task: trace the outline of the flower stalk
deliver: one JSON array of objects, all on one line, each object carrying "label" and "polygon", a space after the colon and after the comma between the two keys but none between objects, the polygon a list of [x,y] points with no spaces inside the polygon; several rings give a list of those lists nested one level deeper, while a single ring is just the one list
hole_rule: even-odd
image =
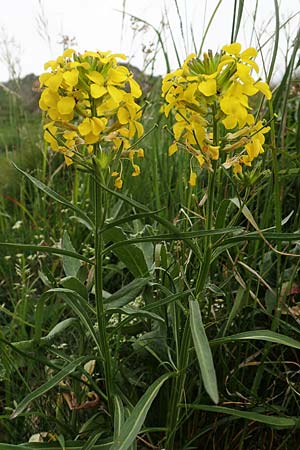
[{"label": "flower stalk", "polygon": [[96,158],[93,159],[95,176],[94,183],[94,190],[95,232],[95,296],[97,320],[99,336],[99,347],[101,350],[101,356],[103,361],[104,377],[107,395],[108,409],[113,418],[113,375],[112,360],[109,345],[109,337],[106,330],[106,321],[103,297],[103,238],[102,231],[105,220],[104,195],[105,195],[101,187],[101,169],[99,168]]}]

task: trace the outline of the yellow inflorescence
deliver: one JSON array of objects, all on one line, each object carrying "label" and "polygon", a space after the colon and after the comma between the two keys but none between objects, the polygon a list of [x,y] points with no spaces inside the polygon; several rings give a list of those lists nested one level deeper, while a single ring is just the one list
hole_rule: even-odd
[{"label": "yellow inflorescence", "polygon": [[[241,46],[238,42],[222,47],[222,54],[204,54],[202,61],[193,54],[188,56],[182,67],[171,73],[167,74],[163,81],[162,94],[166,103],[162,109],[167,117],[173,110],[175,114],[175,123],[173,127],[174,140],[169,149],[169,155],[174,154],[181,145],[192,155],[192,159],[201,167],[211,168],[211,160],[218,160],[226,151],[226,160],[223,165],[226,169],[232,166],[234,173],[241,173],[243,165],[251,166],[252,161],[263,151],[264,135],[270,128],[264,125],[262,121],[255,122],[255,118],[249,105],[249,98],[260,92],[269,100],[272,95],[267,83],[254,79],[251,74],[253,70],[258,74],[259,68],[254,59],[257,55],[257,51],[253,47],[241,52]],[[189,183],[192,187],[196,184],[196,175],[192,168]],[[219,131],[216,136],[216,127]]]},{"label": "yellow inflorescence", "polygon": [[[133,168],[132,176],[137,176],[141,170],[135,162],[135,157],[143,157],[143,150],[132,148],[132,138],[140,139],[144,131],[143,126],[140,122],[142,111],[136,101],[142,94],[141,90],[132,73],[125,67],[117,64],[117,58],[126,59],[125,55],[106,52],[92,52],[88,51],[79,55],[75,50],[67,49],[60,57],[45,64],[45,70],[50,69],[50,72],[43,73],[40,77],[40,84],[43,89],[39,103],[40,108],[46,112],[48,121],[44,127],[44,137],[54,151],[62,152],[68,165],[72,164],[74,157],[80,155],[84,157],[83,148],[87,157],[94,152],[94,144],[99,143],[106,155],[102,160],[102,165],[106,166],[116,157],[129,160]],[[115,187],[122,188],[122,167],[119,172],[115,171],[111,174],[115,177]],[[112,150],[107,155],[107,149]]]}]

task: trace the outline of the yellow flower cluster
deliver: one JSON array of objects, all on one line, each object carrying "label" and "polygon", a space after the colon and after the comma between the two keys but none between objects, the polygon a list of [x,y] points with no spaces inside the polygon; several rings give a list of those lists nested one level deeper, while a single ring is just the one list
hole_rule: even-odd
[{"label": "yellow flower cluster", "polygon": [[[74,49],[67,49],[55,60],[45,63],[45,70],[50,69],[50,72],[43,73],[39,78],[42,91],[39,103],[40,108],[45,111],[48,121],[44,127],[44,138],[50,145],[53,150],[62,152],[68,165],[72,164],[74,158],[84,156],[81,149],[85,149],[87,155],[92,154],[97,146],[92,144],[98,144],[102,158],[101,165],[106,166],[114,159],[129,159],[133,168],[133,176],[139,175],[141,169],[135,162],[135,157],[143,157],[143,150],[134,148],[131,142],[133,138],[139,139],[143,134],[144,130],[140,120],[142,114],[140,106],[134,101],[143,94],[138,84],[134,79],[133,74],[127,68],[117,63],[117,58],[126,59],[125,55],[106,52],[94,52],[88,51],[79,55]],[[122,163],[119,170],[111,172],[115,179],[115,187],[122,188]]]},{"label": "yellow flower cluster", "polygon": [[[249,104],[249,98],[261,91],[268,100],[272,96],[269,86],[264,82],[254,79],[251,74],[253,70],[258,73],[259,69],[254,59],[257,55],[257,51],[253,48],[249,48],[242,52],[240,43],[233,43],[222,48],[221,54],[214,55],[210,52],[201,60],[193,54],[189,55],[181,68],[169,74],[164,78],[162,86],[162,94],[166,103],[162,109],[167,117],[171,111],[175,111],[175,123],[173,127],[174,141],[169,148],[169,155],[174,154],[180,146],[184,147],[192,156],[200,166],[211,168],[211,160],[218,160],[223,149],[228,153],[224,167],[232,167],[235,173],[241,172],[243,165],[251,166],[252,161],[263,151],[264,135],[269,131],[269,127],[265,127],[261,121],[256,123]],[[196,181],[196,175],[192,168],[189,184],[194,187]],[[227,129],[234,132],[225,134]]]}]

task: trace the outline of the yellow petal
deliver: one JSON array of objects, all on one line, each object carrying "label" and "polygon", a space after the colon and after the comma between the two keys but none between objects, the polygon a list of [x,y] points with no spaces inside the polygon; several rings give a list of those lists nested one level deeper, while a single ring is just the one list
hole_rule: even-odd
[{"label": "yellow petal", "polygon": [[125,94],[125,92],[113,86],[108,86],[107,89],[111,97],[115,102],[119,104],[122,100]]},{"label": "yellow petal", "polygon": [[[127,80],[128,76],[128,71],[124,68],[120,67],[116,69],[113,68],[109,69],[108,73],[107,73],[109,81],[110,81],[114,84],[124,83]],[[125,69],[125,71],[123,70],[121,69]]]},{"label": "yellow petal", "polygon": [[44,69],[47,70],[48,68],[52,68],[50,69],[55,70],[59,65],[57,61],[55,60],[51,60],[47,62],[44,65]]},{"label": "yellow petal", "polygon": [[198,85],[198,89],[200,92],[206,96],[216,95],[216,80],[214,79],[209,79],[205,81],[203,81]]},{"label": "yellow petal", "polygon": [[182,133],[186,127],[186,125],[185,121],[181,121],[176,123],[175,123],[173,127],[174,136],[176,140],[179,140],[181,136]]},{"label": "yellow petal", "polygon": [[138,98],[142,95],[142,92],[139,85],[133,78],[129,78],[129,80],[128,80],[130,85],[131,93],[133,97]]},{"label": "yellow petal", "polygon": [[247,60],[247,62],[246,60],[247,64],[249,64],[256,72],[257,73],[259,72],[259,68],[257,63],[256,62],[251,60]]},{"label": "yellow petal", "polygon": [[64,58],[71,58],[74,53],[76,53],[76,51],[74,49],[68,48],[64,50],[63,55]]},{"label": "yellow petal", "polygon": [[111,54],[111,58],[120,58],[118,59],[126,60],[127,58],[128,57],[124,54],[118,53],[114,54]]},{"label": "yellow petal", "polygon": [[201,155],[197,155],[196,158],[200,166],[202,167],[205,161],[204,157]]},{"label": "yellow petal", "polygon": [[190,186],[192,187],[196,186],[196,182],[197,176],[195,172],[191,171],[189,181]]},{"label": "yellow petal", "polygon": [[43,87],[48,79],[52,76],[51,75],[50,73],[44,73],[40,75],[39,78],[40,87]]},{"label": "yellow petal", "polygon": [[57,73],[48,78],[46,82],[44,83],[48,86],[51,91],[56,92],[57,92],[62,82],[63,78],[63,74],[61,73]]},{"label": "yellow petal", "polygon": [[88,145],[87,148],[88,153],[91,154],[92,153],[94,149],[93,145]]},{"label": "yellow petal", "polygon": [[237,43],[231,43],[233,44],[226,45],[222,47],[222,50],[230,54],[237,55],[240,53],[241,49],[241,44]]},{"label": "yellow petal", "polygon": [[257,89],[262,92],[269,101],[272,97],[272,94],[270,89],[267,83],[263,82],[256,82],[255,85],[255,87],[259,88]]},{"label": "yellow petal", "polygon": [[91,122],[92,130],[93,134],[97,135],[102,132],[105,128],[106,122],[107,124],[107,119],[103,118],[102,119],[95,117],[94,116],[91,120]]},{"label": "yellow petal", "polygon": [[63,78],[66,82],[68,85],[73,87],[77,85],[78,81],[79,71],[74,69],[74,70],[64,72],[63,77]]},{"label": "yellow petal", "polygon": [[88,135],[91,131],[92,127],[91,126],[91,122],[89,118],[85,118],[82,122],[78,127],[79,133],[83,136],[84,136]]},{"label": "yellow petal", "polygon": [[60,99],[57,104],[57,109],[59,113],[63,115],[66,114],[70,114],[73,110],[75,106],[75,99],[72,97],[64,97]]},{"label": "yellow petal", "polygon": [[94,134],[94,133],[90,132],[92,133],[87,134],[84,138],[85,143],[88,144],[93,144],[99,141],[99,136]]},{"label": "yellow petal", "polygon": [[[40,100],[41,105],[51,108],[56,108],[57,102],[58,102],[60,98],[58,94],[55,92],[50,91],[50,89],[46,88],[42,93]],[[42,108],[40,108],[44,110],[46,109]]]},{"label": "yellow petal", "polygon": [[83,58],[90,57],[98,58],[99,60],[100,56],[98,53],[90,51],[86,51],[82,56]]},{"label": "yellow petal", "polygon": [[116,178],[116,179],[114,184],[117,189],[121,189],[123,184],[123,182],[121,178],[120,177]]},{"label": "yellow petal", "polygon": [[127,109],[123,107],[120,107],[117,114],[119,122],[122,124],[126,124],[128,123],[130,118],[129,113]]},{"label": "yellow petal", "polygon": [[200,124],[196,123],[192,123],[193,129],[196,137],[197,143],[200,147],[201,146],[205,137],[205,130]]},{"label": "yellow petal", "polygon": [[135,176],[133,177],[140,175],[140,167],[138,165],[134,164],[133,163],[134,173],[133,171],[132,176]]},{"label": "yellow petal", "polygon": [[104,84],[104,78],[102,74],[96,71],[91,71],[87,76],[90,80],[97,84],[101,86],[102,85]]},{"label": "yellow petal", "polygon": [[236,174],[241,174],[242,172],[242,166],[238,163],[234,163],[233,166],[233,173]]},{"label": "yellow petal", "polygon": [[243,51],[240,55],[240,56],[242,60],[246,60],[253,57],[255,58],[256,57],[258,53],[256,49],[252,47],[249,48]]},{"label": "yellow petal", "polygon": [[226,129],[232,129],[236,127],[237,123],[237,118],[234,116],[227,116],[226,118],[222,120],[222,122],[224,125]]},{"label": "yellow petal", "polygon": [[94,98],[99,98],[103,96],[107,91],[105,87],[104,86],[100,86],[97,84],[92,84],[90,87],[91,96]]},{"label": "yellow petal", "polygon": [[137,133],[139,139],[143,134],[144,132],[144,128],[143,126],[140,122],[134,121],[134,123]]},{"label": "yellow petal", "polygon": [[77,132],[73,131],[68,131],[70,130],[66,131],[63,133],[63,137],[68,140],[72,140],[77,137]]},{"label": "yellow petal", "polygon": [[178,151],[178,147],[176,142],[174,142],[174,143],[170,145],[168,151],[168,155],[171,156],[176,152]]}]

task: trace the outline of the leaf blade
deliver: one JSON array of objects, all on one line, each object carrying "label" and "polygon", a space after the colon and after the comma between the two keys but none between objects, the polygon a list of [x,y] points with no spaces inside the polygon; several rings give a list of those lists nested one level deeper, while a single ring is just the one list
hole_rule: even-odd
[{"label": "leaf blade", "polygon": [[140,430],[142,426],[153,401],[158,393],[161,387],[164,383],[172,374],[168,373],[163,375],[154,382],[146,391],[132,410],[131,414],[125,422],[121,429],[120,433],[117,439],[110,448],[110,450],[127,450],[133,442],[136,436]]},{"label": "leaf blade", "polygon": [[195,348],[205,389],[213,402],[217,404],[219,401],[218,389],[216,375],[211,351],[208,339],[206,335],[201,315],[200,307],[198,301],[194,300],[189,300],[190,312],[190,325]]}]

